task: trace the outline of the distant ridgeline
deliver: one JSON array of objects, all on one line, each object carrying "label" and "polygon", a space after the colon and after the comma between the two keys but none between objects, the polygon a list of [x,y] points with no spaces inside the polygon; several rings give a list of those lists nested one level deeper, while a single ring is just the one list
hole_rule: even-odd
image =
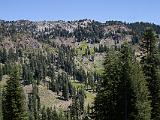
[{"label": "distant ridgeline", "polygon": [[107,38],[115,40],[120,39],[126,39],[126,37],[124,36],[131,35],[132,35],[132,39],[137,42],[136,38],[137,39],[140,39],[145,29],[145,28],[150,27],[158,34],[160,34],[160,26],[155,24],[139,22],[133,23],[126,23],[119,21],[107,21],[104,23],[92,20],[84,19],[85,20],[73,21],[66,21],[68,22],[62,21],[44,21],[34,22],[26,20],[12,21],[5,21],[1,20],[0,23],[0,38],[2,39],[6,37],[10,37],[13,39],[15,38],[17,34],[26,34],[35,39],[40,40],[45,42],[49,41],[58,37],[67,38],[73,38],[71,42],[78,42],[86,40],[87,41],[93,43],[100,43],[102,39],[106,40]]}]

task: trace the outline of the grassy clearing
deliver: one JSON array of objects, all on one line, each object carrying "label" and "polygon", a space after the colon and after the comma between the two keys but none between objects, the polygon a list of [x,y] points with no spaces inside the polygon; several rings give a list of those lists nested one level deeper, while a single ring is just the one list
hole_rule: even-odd
[{"label": "grassy clearing", "polygon": [[88,44],[84,41],[80,43],[79,42],[80,46],[78,46],[77,50],[76,48],[77,55],[84,55],[88,46]]},{"label": "grassy clearing", "polygon": [[41,104],[41,106],[52,107],[54,108],[55,106],[58,111],[61,110],[66,110],[70,105],[72,101],[71,99],[68,101],[61,100],[57,97],[59,97],[55,92],[51,92],[53,91],[47,89],[47,87],[41,85],[37,88],[39,88],[39,94],[41,102],[40,100]]},{"label": "grassy clearing", "polygon": [[[58,99],[59,96],[55,93],[47,89],[48,88],[41,85],[39,87],[39,94],[41,101],[41,106],[52,107],[56,107],[58,111],[62,110],[62,111],[67,109],[68,107],[69,106],[70,106],[72,102],[71,98],[69,101],[66,101]],[[85,101],[85,108],[88,104],[91,105],[92,105],[93,102],[96,95],[97,94],[95,94],[91,92],[85,91],[86,96]],[[76,81],[73,80],[71,81],[73,86],[78,89],[79,88],[84,87],[86,86],[82,83],[80,83]]]},{"label": "grassy clearing", "polygon": [[85,86],[85,84],[83,83],[77,82],[79,81],[71,80],[71,83],[73,86],[74,87],[77,89],[80,88],[84,88]]},{"label": "grassy clearing", "polygon": [[94,65],[95,71],[99,74],[103,73],[104,68],[103,67],[103,62],[101,61],[95,61]]},{"label": "grassy clearing", "polygon": [[[89,47],[87,42],[85,41],[81,42],[80,41],[78,48],[77,46],[76,51],[77,55],[85,55],[87,47],[88,48]],[[91,55],[95,54],[94,48],[89,48],[90,52]]]},{"label": "grassy clearing", "polygon": [[93,55],[95,54],[94,48],[90,48],[90,54]]},{"label": "grassy clearing", "polygon": [[103,57],[101,56],[96,56],[94,62],[94,67],[96,72],[100,74],[103,73],[104,67],[103,65],[104,61]]},{"label": "grassy clearing", "polygon": [[[96,94],[88,91],[85,91],[86,96],[85,101],[85,106],[89,105],[87,104],[91,105],[93,103],[94,99],[96,96]],[[71,82],[73,86],[77,89],[83,87],[83,88],[86,86],[84,85],[86,84],[82,83],[72,80]]]},{"label": "grassy clearing", "polygon": [[93,104],[94,100],[96,96],[96,95],[97,94],[93,93],[86,91],[85,94],[86,92],[85,105],[86,107],[89,103],[89,105]]},{"label": "grassy clearing", "polygon": [[58,51],[57,48],[51,47],[50,46],[50,45],[43,43],[43,49],[45,49],[47,51],[56,53]]}]

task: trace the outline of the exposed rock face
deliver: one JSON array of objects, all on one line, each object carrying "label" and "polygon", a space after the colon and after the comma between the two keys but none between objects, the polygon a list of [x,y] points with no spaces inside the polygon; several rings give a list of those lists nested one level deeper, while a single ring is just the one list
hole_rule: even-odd
[{"label": "exposed rock face", "polygon": [[[98,43],[109,46],[115,45],[120,46],[123,42],[127,41],[128,42],[132,42],[133,38],[135,37],[135,33],[140,33],[137,35],[141,35],[141,34],[145,28],[144,25],[153,27],[158,34],[160,34],[160,26],[154,24],[144,23],[131,23],[131,24],[118,21],[106,21],[106,23],[102,23],[97,21],[86,19],[82,20],[74,21],[61,21],[63,20],[55,21],[39,21],[35,22],[26,20],[10,21],[8,21],[0,20],[0,42],[1,42],[0,46],[8,48],[12,47],[33,48],[41,48],[41,43],[50,41],[60,45],[63,44],[69,46],[76,46],[75,42],[85,41],[90,44]],[[137,30],[141,30],[140,32]],[[140,36],[137,37],[140,38]],[[140,27],[141,29],[138,28]]]}]

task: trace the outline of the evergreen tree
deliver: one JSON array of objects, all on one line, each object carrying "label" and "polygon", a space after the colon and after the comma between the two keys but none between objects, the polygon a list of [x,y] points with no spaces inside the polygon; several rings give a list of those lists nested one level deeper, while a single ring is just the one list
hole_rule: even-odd
[{"label": "evergreen tree", "polygon": [[52,120],[52,116],[53,118],[52,113],[52,109],[51,108],[47,108],[46,112],[47,114],[47,120]]},{"label": "evergreen tree", "polygon": [[142,120],[150,120],[151,112],[150,101],[148,100],[149,98],[149,94],[146,82],[142,71],[135,61],[133,61],[131,50],[128,46],[129,45],[124,45],[120,52],[120,53],[116,51],[112,51],[107,54],[105,62],[105,69],[102,82],[94,103],[94,110],[93,117],[97,120],[108,120],[106,119],[113,120],[117,119],[120,120],[125,120],[130,119],[137,120],[141,119]]},{"label": "evergreen tree", "polygon": [[77,94],[75,90],[74,91],[72,99],[72,104],[70,108],[70,115],[71,113],[70,117],[71,115],[71,120],[79,120],[80,118],[81,113],[80,108],[80,102],[79,102]]},{"label": "evergreen tree", "polygon": [[41,111],[41,120],[47,120],[47,115],[45,107],[43,107]]},{"label": "evergreen tree", "polygon": [[30,92],[28,95],[28,103],[29,115],[29,119],[32,120],[36,120],[40,119],[40,99],[38,93],[38,88],[36,83],[33,83],[32,85],[33,89],[31,94]]},{"label": "evergreen tree", "polygon": [[39,118],[40,104],[40,99],[38,93],[38,88],[36,83],[33,83],[33,94],[32,98],[33,102],[33,108],[34,118],[37,120]]},{"label": "evergreen tree", "polygon": [[[127,120],[127,119],[146,120],[150,120],[151,116],[151,107],[149,97],[149,92],[145,78],[141,68],[139,64],[136,60],[134,60],[131,47],[130,47],[126,44],[122,47],[121,52],[121,60],[120,58],[122,65],[122,78],[121,78],[123,83],[120,84],[123,84],[120,89],[122,90],[121,95],[125,94],[124,95],[120,101],[119,100],[120,108],[123,112],[123,107],[124,109],[124,117],[121,118]],[[124,100],[124,105],[123,103]]]},{"label": "evergreen tree", "polygon": [[70,97],[72,97],[73,93],[73,87],[70,81],[68,84]]},{"label": "evergreen tree", "polygon": [[85,94],[83,88],[82,88],[78,91],[78,95],[80,107],[79,110],[80,108],[80,113],[83,114],[84,110],[84,106]]},{"label": "evergreen tree", "polygon": [[4,98],[3,101],[3,119],[6,120],[27,120],[26,107],[25,103],[25,99],[24,95],[23,90],[20,84],[20,78],[19,71],[17,66],[15,66],[11,74],[10,78],[11,79],[7,81],[7,84],[5,92],[3,98]]},{"label": "evergreen tree", "polygon": [[134,120],[150,120],[151,118],[151,101],[148,99],[150,98],[149,91],[147,86],[147,82],[145,78],[141,67],[139,63],[137,62],[133,64],[131,70],[132,75],[131,76],[131,88],[133,89],[132,100],[133,100],[132,103],[134,107],[134,109],[133,116]]},{"label": "evergreen tree", "polygon": [[0,120],[4,120],[3,119],[2,106],[2,89],[0,84]]},{"label": "evergreen tree", "polygon": [[2,65],[0,63],[0,81],[1,81],[3,76]]},{"label": "evergreen tree", "polygon": [[11,47],[8,51],[8,60],[12,62],[16,60],[16,54],[14,53],[14,49],[12,48]]},{"label": "evergreen tree", "polygon": [[59,120],[57,112],[55,106],[54,109],[52,111],[53,120]]},{"label": "evergreen tree", "polygon": [[4,47],[2,51],[2,55],[1,62],[3,63],[7,62],[7,52],[5,48]]},{"label": "evergreen tree", "polygon": [[33,103],[32,94],[30,94],[32,93],[28,94],[28,110],[29,120],[34,120],[34,114]]},{"label": "evergreen tree", "polygon": [[152,118],[153,120],[157,120],[160,119],[160,63],[159,54],[156,46],[157,42],[157,40],[155,34],[152,29],[148,28],[145,32],[143,36],[143,38],[141,42],[141,50],[143,54],[142,57],[141,61],[143,68],[143,70],[145,74],[148,84],[152,101],[151,103],[152,109]]},{"label": "evergreen tree", "polygon": [[119,117],[118,112],[116,108],[117,102],[116,104],[117,96],[117,90],[118,84],[120,80],[121,70],[120,62],[118,56],[118,54],[114,51],[109,51],[106,56],[105,63],[104,65],[105,69],[103,77],[103,79],[100,84],[100,89],[99,89],[94,102],[94,110],[92,114],[92,118],[94,118],[96,120],[115,120]]},{"label": "evergreen tree", "polygon": [[62,97],[63,95],[64,100],[68,100],[69,98],[69,94],[68,81],[66,79],[63,84]]}]

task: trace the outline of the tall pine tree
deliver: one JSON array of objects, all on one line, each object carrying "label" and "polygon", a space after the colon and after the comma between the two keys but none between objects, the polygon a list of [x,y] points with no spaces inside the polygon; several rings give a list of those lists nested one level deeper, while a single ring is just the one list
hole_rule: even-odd
[{"label": "tall pine tree", "polygon": [[101,86],[96,97],[94,104],[94,108],[93,117],[97,120],[117,120],[115,119],[121,120],[125,120],[129,119],[134,120],[150,120],[150,110],[151,110],[149,98],[149,92],[147,86],[147,82],[146,82],[142,71],[140,67],[137,62],[133,60],[133,56],[131,53],[131,49],[127,46],[129,45],[124,45],[120,52],[114,51],[112,51],[108,53],[107,54],[104,66],[105,68],[103,79],[100,85]]},{"label": "tall pine tree", "polygon": [[118,84],[120,80],[120,76],[119,78],[121,72],[121,68],[119,58],[117,53],[113,50],[112,50],[107,53],[104,65],[105,69],[103,76],[103,80],[101,81],[99,89],[94,102],[94,112],[92,113],[92,117],[96,120],[116,120],[118,116],[117,117],[118,113],[116,108],[117,102],[116,104],[117,90]]},{"label": "tall pine tree", "polygon": [[6,120],[27,120],[27,115],[26,110],[25,99],[22,87],[21,88],[20,79],[19,70],[17,66],[15,66],[12,71],[10,78],[11,79],[7,81],[6,90],[5,88],[5,93],[3,95],[3,119]]},{"label": "tall pine tree", "polygon": [[0,63],[0,81],[1,81],[3,76],[2,65]]},{"label": "tall pine tree", "polygon": [[140,48],[142,52],[142,57],[141,61],[143,68],[143,70],[145,74],[148,84],[149,89],[150,91],[152,102],[151,101],[152,111],[152,118],[153,120],[157,120],[160,119],[160,63],[159,54],[156,46],[157,44],[157,40],[155,34],[151,28],[147,28],[143,36],[143,38],[140,45],[142,46]]},{"label": "tall pine tree", "polygon": [[0,84],[0,120],[3,120],[3,116],[2,113],[3,115],[2,110],[2,89]]}]

